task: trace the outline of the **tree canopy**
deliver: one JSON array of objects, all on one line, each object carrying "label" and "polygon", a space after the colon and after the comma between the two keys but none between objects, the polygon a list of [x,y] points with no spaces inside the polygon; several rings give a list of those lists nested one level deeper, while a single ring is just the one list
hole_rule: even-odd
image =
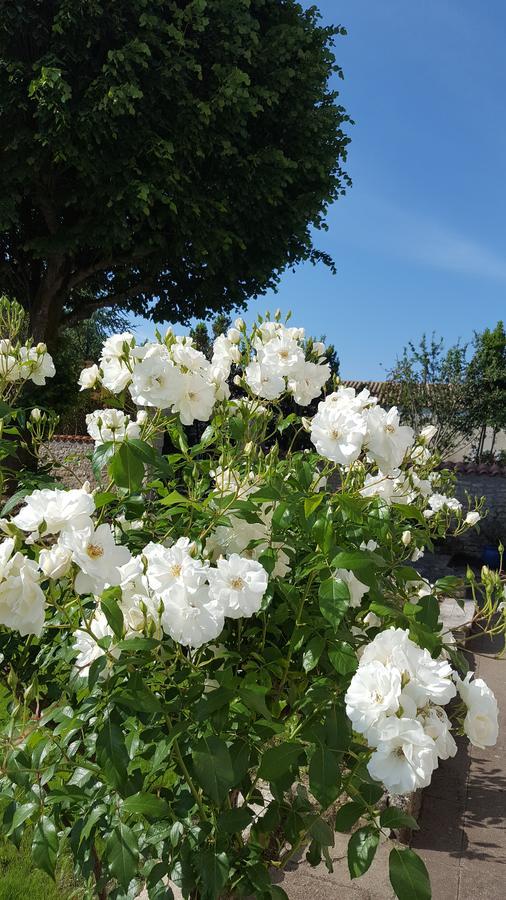
[{"label": "tree canopy", "polygon": [[193,316],[207,317],[213,310],[230,310],[275,285],[282,270],[302,260],[333,262],[313,245],[313,228],[322,228],[327,207],[350,183],[343,168],[349,139],[343,129],[350,120],[328,80],[334,73],[343,76],[332,51],[335,37],[346,32],[342,27],[323,27],[315,9],[304,10],[296,0],[104,0],[18,0],[3,6],[0,33],[0,289],[19,300],[30,313],[32,333],[39,339],[52,335],[61,324],[73,324],[105,306],[116,306],[160,320],[186,322]]},{"label": "tree canopy", "polygon": [[[468,345],[458,342],[446,349],[443,339],[433,333],[430,339],[424,334],[417,345],[410,341],[389,373],[388,401],[398,405],[405,420],[417,430],[429,423],[437,426],[438,430],[432,445],[445,457],[465,448],[470,448],[471,456],[478,462],[485,458],[493,458],[497,432],[506,429],[506,334],[503,323],[499,321],[493,329],[487,328],[482,332],[475,332],[473,340],[474,354],[468,359]],[[490,448],[485,447],[490,438]]]}]

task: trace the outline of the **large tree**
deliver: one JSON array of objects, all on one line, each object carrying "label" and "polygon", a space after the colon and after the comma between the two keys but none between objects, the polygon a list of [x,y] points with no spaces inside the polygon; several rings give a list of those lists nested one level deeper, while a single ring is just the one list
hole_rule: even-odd
[{"label": "large tree", "polygon": [[111,304],[162,321],[183,321],[221,309],[226,311],[275,285],[283,269],[303,259],[332,261],[313,246],[312,229],[322,227],[327,206],[350,182],[343,168],[348,140],[343,130],[349,119],[328,82],[332,73],[342,74],[333,54],[334,37],[345,30],[321,26],[316,9],[305,10],[294,0],[19,0],[3,4],[0,22],[0,290],[18,299],[29,312],[35,338],[50,338],[61,324],[72,324]]}]

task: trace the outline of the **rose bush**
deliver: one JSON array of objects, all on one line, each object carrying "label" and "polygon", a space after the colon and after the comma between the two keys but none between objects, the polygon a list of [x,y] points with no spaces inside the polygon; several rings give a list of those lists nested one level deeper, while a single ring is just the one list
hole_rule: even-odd
[{"label": "rose bush", "polygon": [[[35,862],[51,874],[60,851],[67,846],[94,897],[134,898],[145,882],[151,900],[172,897],[167,878],[181,887],[184,897],[287,896],[271,876],[303,847],[312,866],[324,859],[330,869],[334,830],[347,831],[359,824],[349,841],[348,862],[352,879],[369,869],[382,833],[414,823],[403,813],[382,803],[385,788],[399,794],[427,785],[439,761],[456,753],[453,733],[465,732],[476,746],[491,746],[497,735],[497,705],[487,685],[467,672],[466,659],[440,621],[439,598],[458,585],[454,578],[428,584],[412,565],[435,540],[470,527],[480,518],[480,504],[465,511],[451,495],[451,479],[430,452],[431,428],[417,435],[369,394],[330,384],[324,348],[277,318],[259,320],[249,334],[241,320],[216,340],[211,361],[172,331],[140,346],[129,332],[107,339],[99,365],[81,373],[83,391],[100,382],[111,394],[110,408],[87,417],[98,489],[45,486],[9,499],[1,521],[0,570],[0,637],[4,689],[11,713],[1,736],[2,831],[17,843],[30,824]],[[392,848],[389,875],[398,898],[410,900],[414,878],[423,897],[430,896],[427,872],[412,850]],[[503,588],[499,577],[486,572],[484,585],[470,584],[484,596],[476,614],[482,627],[494,629]],[[304,405],[326,392],[312,421],[304,418]],[[197,443],[189,444],[185,427],[207,422]],[[300,408],[300,416],[280,410],[288,394]],[[173,450],[163,457],[155,447],[166,432]],[[313,449],[293,450],[304,432]],[[36,418],[37,439],[42,442],[46,418]]]}]

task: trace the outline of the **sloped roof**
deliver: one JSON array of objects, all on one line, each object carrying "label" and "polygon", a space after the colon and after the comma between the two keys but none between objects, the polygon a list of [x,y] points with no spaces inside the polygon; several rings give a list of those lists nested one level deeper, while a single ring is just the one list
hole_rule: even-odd
[{"label": "sloped roof", "polygon": [[380,400],[384,397],[387,391],[390,392],[396,387],[395,383],[387,381],[348,380],[343,380],[339,383],[346,387],[354,388],[358,392],[366,389]]}]

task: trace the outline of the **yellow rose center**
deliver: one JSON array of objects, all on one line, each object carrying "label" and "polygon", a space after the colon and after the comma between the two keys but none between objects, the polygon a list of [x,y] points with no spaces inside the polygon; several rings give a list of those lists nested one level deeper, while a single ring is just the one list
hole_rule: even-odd
[{"label": "yellow rose center", "polygon": [[98,559],[102,557],[104,553],[104,550],[102,546],[91,543],[87,547],[87,552],[88,556],[92,559]]}]

